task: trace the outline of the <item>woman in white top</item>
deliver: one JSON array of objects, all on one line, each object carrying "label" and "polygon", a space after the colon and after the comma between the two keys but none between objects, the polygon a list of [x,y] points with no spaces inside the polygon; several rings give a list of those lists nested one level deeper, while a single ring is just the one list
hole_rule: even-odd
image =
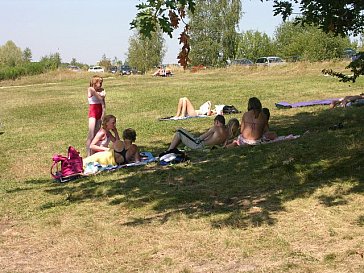
[{"label": "woman in white top", "polygon": [[205,102],[203,105],[202,104],[198,110],[195,110],[195,109],[190,101],[187,97],[183,97],[179,99],[179,100],[177,108],[177,112],[175,116],[175,118],[185,117],[188,116],[207,115],[209,116],[212,115],[211,106],[211,102],[209,101]]},{"label": "woman in white top", "polygon": [[[109,150],[109,144],[111,140],[114,144],[116,140],[120,140],[120,138],[118,132],[116,128],[116,117],[112,115],[107,115],[103,118],[102,125],[102,126],[93,139],[90,145],[91,154],[97,153],[98,152],[105,151]],[[112,130],[113,134],[111,132]]]}]

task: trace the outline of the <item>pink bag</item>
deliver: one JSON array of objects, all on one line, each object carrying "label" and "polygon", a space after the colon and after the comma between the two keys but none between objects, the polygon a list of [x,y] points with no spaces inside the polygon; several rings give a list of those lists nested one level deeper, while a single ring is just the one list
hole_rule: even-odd
[{"label": "pink bag", "polygon": [[[64,180],[71,177],[77,176],[83,173],[83,163],[82,158],[79,154],[79,153],[74,147],[70,146],[69,145],[68,152],[68,157],[63,156],[58,154],[53,156],[53,162],[50,173],[53,178],[62,182],[66,182],[62,180]],[[59,170],[59,166],[60,164],[60,168]]]}]

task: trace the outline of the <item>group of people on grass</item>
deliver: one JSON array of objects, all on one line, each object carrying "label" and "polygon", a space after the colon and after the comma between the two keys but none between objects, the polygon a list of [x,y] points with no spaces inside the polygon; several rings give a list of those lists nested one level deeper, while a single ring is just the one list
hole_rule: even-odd
[{"label": "group of people on grass", "polygon": [[[84,160],[84,164],[91,162],[97,162],[103,165],[118,165],[140,161],[139,149],[134,143],[136,139],[136,132],[133,128],[128,128],[123,131],[121,141],[116,125],[116,117],[112,115],[105,115],[105,99],[106,93],[102,86],[103,82],[102,77],[94,76],[90,79],[90,84],[87,92],[89,107],[89,130],[86,143],[87,156]],[[227,148],[246,145],[253,145],[258,144],[265,140],[273,140],[278,136],[273,132],[269,131],[268,123],[270,115],[269,109],[263,108],[259,98],[253,97],[248,100],[248,111],[243,114],[240,124],[237,118],[231,118],[227,124],[223,115],[218,114],[214,119],[212,127],[208,129],[205,133],[197,137],[191,133],[184,129],[178,129],[173,138],[167,151],[172,150],[183,144],[191,149],[201,149],[210,146],[220,145]],[[207,115],[217,114],[211,108],[211,102],[206,102],[196,111],[189,99],[185,97],[179,99],[176,116],[194,116],[202,114]],[[109,148],[110,142],[114,144]]]}]

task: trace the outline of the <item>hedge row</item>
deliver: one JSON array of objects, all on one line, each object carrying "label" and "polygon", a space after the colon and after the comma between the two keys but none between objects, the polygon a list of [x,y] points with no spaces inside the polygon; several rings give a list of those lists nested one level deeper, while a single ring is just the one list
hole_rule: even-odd
[{"label": "hedge row", "polygon": [[46,64],[42,63],[28,63],[20,66],[12,67],[1,67],[0,70],[0,81],[4,80],[8,80],[10,79],[14,80],[21,77],[21,76],[34,75],[44,73],[48,68]]}]

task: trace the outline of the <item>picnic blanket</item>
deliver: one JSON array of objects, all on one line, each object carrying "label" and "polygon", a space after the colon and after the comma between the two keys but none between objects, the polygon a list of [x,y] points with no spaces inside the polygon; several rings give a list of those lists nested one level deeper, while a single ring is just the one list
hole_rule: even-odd
[{"label": "picnic blanket", "polygon": [[160,121],[170,121],[183,120],[193,118],[201,118],[210,117],[207,115],[199,115],[195,116],[190,116],[180,117],[170,116],[162,118],[157,119]]},{"label": "picnic blanket", "polygon": [[315,100],[303,102],[290,103],[282,101],[282,102],[275,103],[276,107],[282,109],[294,108],[311,106],[318,105],[328,105],[332,103],[332,101],[341,99],[339,98],[330,98],[332,99],[316,100]]},{"label": "picnic blanket", "polygon": [[159,157],[154,157],[151,152],[141,152],[140,154],[141,158],[141,162],[134,162],[121,165],[102,165],[97,162],[90,162],[86,164],[84,171],[84,175],[96,174],[100,172],[107,171],[113,171],[118,169],[145,165],[151,162],[157,161]]}]

